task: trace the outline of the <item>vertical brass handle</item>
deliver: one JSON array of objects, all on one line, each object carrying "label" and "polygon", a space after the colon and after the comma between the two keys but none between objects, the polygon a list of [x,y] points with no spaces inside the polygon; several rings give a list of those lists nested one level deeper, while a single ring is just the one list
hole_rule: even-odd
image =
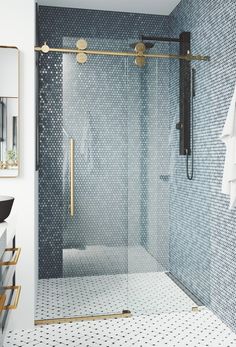
[{"label": "vertical brass handle", "polygon": [[73,218],[74,214],[74,139],[71,138],[70,141],[70,214]]}]

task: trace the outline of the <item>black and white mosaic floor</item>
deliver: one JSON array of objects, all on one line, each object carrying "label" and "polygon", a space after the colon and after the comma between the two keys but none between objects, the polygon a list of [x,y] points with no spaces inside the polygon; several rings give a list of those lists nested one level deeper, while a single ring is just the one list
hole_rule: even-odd
[{"label": "black and white mosaic floor", "polygon": [[190,311],[195,304],[169,277],[166,273],[158,272],[154,273],[136,273],[127,275],[93,276],[39,280],[36,311],[36,319],[45,319],[107,314],[120,313],[124,310],[130,310],[134,315],[145,314],[156,314],[183,310]]},{"label": "black and white mosaic floor", "polygon": [[[131,310],[133,318],[94,321],[42,326],[38,326],[33,330],[16,331],[9,333],[5,340],[4,347],[48,347],[94,347],[125,347],[152,347],[236,347],[236,335],[227,327],[212,313],[207,308],[197,313],[191,312],[192,307],[197,304],[172,280],[160,265],[150,257],[143,253],[143,257],[140,256],[140,250],[133,250],[129,259],[129,274],[116,274],[121,265],[120,261],[116,263],[111,259],[119,259],[109,250],[95,253],[94,249],[88,250],[79,261],[77,252],[71,252],[65,267],[68,277],[56,279],[47,279],[39,280],[36,310],[36,319],[47,319],[115,313],[120,313],[125,309]],[[90,276],[85,276],[81,273],[74,277],[75,273],[68,274],[72,263],[80,261],[79,271],[85,271],[83,263],[90,264],[92,271]],[[104,275],[104,268],[98,267],[106,263],[108,275]],[[96,254],[100,261],[92,261],[92,255]],[[101,261],[101,256],[106,260]],[[141,268],[143,272],[137,272]]]},{"label": "black and white mosaic floor", "polygon": [[4,347],[31,347],[35,346],[40,347],[107,347],[152,347],[231,347],[236,347],[236,335],[208,310],[204,309],[203,311],[198,313],[186,312],[180,312],[147,316],[143,315],[130,318],[103,321],[81,322],[66,324],[42,326],[37,327],[33,330],[27,330],[10,333],[5,340]]}]

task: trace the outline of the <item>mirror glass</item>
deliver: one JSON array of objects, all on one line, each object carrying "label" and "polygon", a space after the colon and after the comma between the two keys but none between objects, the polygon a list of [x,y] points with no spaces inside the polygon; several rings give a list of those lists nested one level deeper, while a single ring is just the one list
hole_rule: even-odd
[{"label": "mirror glass", "polygon": [[18,156],[19,148],[18,136],[19,116],[19,52],[17,48],[0,47],[0,177],[16,177],[18,173],[19,160]]}]

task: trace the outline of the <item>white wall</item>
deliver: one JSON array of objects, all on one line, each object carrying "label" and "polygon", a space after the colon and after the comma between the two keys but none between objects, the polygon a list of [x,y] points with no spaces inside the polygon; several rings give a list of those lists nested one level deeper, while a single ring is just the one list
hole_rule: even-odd
[{"label": "white wall", "polygon": [[35,147],[34,143],[35,137],[35,74],[34,51],[35,29],[35,5],[34,0],[0,0],[0,7],[1,18],[0,23],[0,45],[18,46],[20,53],[20,159],[20,176],[17,178],[0,178],[0,195],[11,195],[16,198],[13,210],[13,215],[16,219],[17,245],[22,247],[22,254],[20,262],[17,268],[17,283],[22,285],[22,292],[18,309],[12,313],[12,328],[30,328],[33,326],[34,314],[34,301],[35,297],[34,292],[35,268],[35,227],[37,223],[35,219],[36,199],[36,177],[34,168],[35,166]]}]

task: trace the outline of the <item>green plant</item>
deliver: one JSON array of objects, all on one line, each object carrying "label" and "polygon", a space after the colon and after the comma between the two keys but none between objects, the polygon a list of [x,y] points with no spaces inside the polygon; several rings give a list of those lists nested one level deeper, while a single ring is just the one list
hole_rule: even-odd
[{"label": "green plant", "polygon": [[15,150],[8,150],[7,153],[7,161],[15,161],[17,159],[17,155]]}]

